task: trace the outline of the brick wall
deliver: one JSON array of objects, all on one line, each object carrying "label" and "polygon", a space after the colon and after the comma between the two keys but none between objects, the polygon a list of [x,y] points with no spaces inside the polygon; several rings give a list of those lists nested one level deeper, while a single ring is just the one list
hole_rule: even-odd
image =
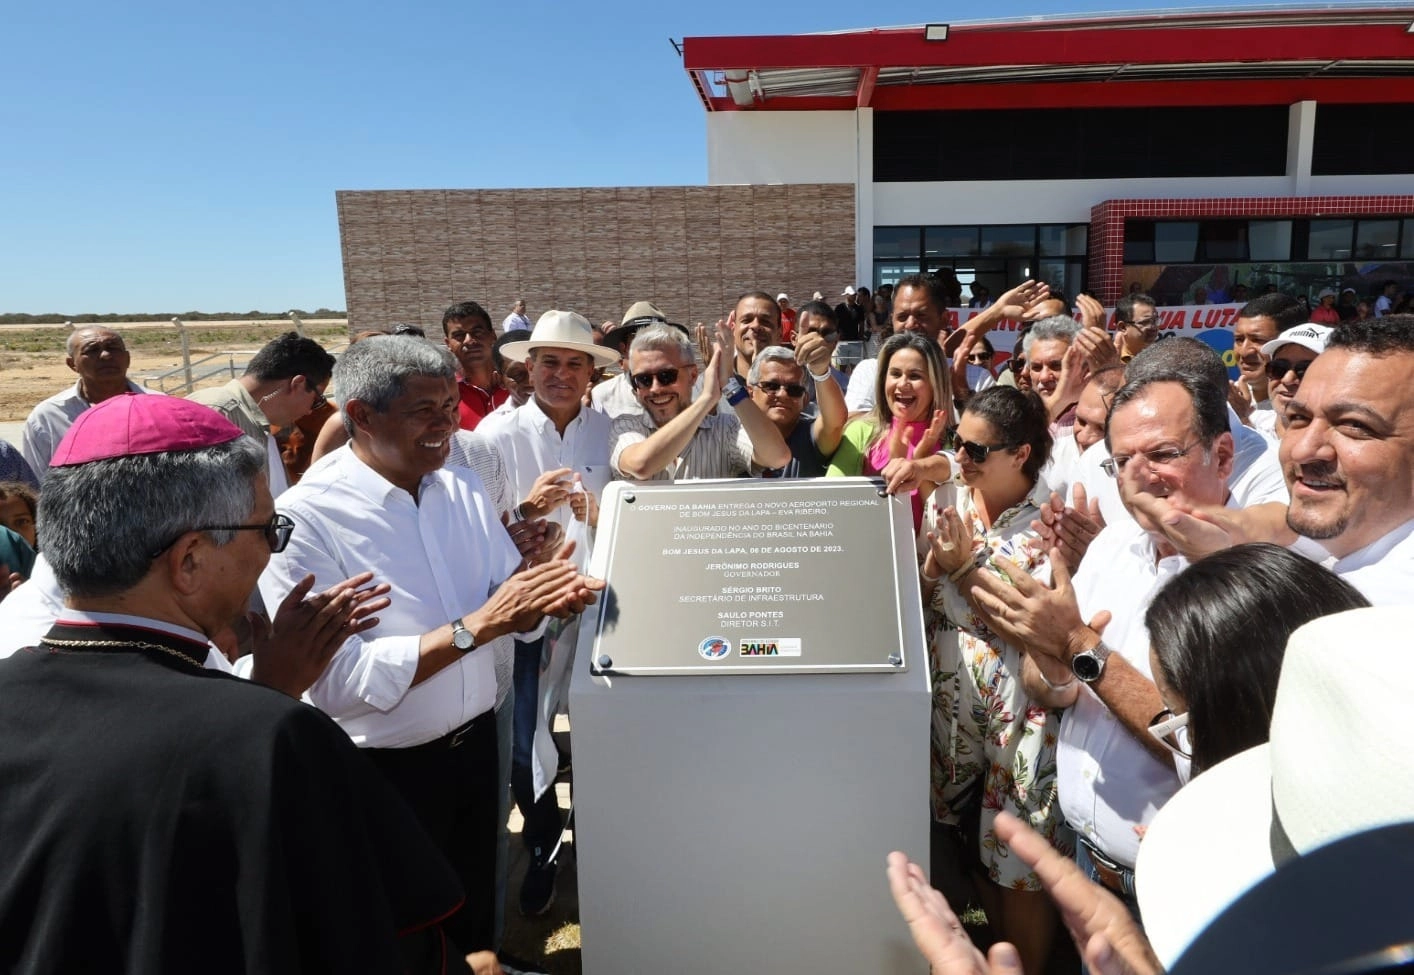
[{"label": "brick wall", "polygon": [[525,298],[532,321],[547,308],[567,308],[584,314],[591,322],[618,321],[632,301],[650,299],[676,322],[712,321],[727,313],[731,299],[744,290],[787,291],[797,307],[818,289],[834,304],[845,285],[854,283],[854,187],[849,184],[499,190],[341,191],[336,193],[350,330],[354,331],[406,320],[439,331],[442,311],[456,300],[475,300],[488,309],[497,327],[517,298]]}]

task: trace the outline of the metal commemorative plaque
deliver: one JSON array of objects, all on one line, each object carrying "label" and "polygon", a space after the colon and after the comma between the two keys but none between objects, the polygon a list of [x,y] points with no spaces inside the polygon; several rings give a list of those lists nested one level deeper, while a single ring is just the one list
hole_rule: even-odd
[{"label": "metal commemorative plaque", "polygon": [[611,483],[606,491],[591,571],[606,579],[607,587],[596,607],[590,665],[593,674],[727,674],[889,672],[904,671],[923,648],[905,646],[922,627],[918,620],[905,627],[905,614],[921,615],[910,505],[906,499],[885,496],[878,481],[863,477],[772,481],[745,479],[651,484]]}]

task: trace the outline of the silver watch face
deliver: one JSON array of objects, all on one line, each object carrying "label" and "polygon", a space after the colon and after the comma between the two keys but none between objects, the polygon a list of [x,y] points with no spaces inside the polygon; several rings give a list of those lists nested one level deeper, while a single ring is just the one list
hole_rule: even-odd
[{"label": "silver watch face", "polygon": [[1092,651],[1085,651],[1072,658],[1072,670],[1076,677],[1083,682],[1092,683],[1100,677],[1103,669],[1103,664]]},{"label": "silver watch face", "polygon": [[454,625],[453,632],[453,644],[457,649],[465,651],[471,649],[474,645],[474,640],[472,635],[469,630],[462,625]]}]

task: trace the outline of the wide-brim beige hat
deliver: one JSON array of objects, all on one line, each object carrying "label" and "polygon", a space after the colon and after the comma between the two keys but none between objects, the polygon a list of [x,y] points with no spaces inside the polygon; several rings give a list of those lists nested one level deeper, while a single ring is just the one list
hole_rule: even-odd
[{"label": "wide-brim beige hat", "polygon": [[596,364],[603,366],[618,363],[618,352],[596,344],[593,337],[593,328],[588,320],[573,311],[550,310],[542,314],[537,321],[529,339],[525,341],[508,343],[501,349],[502,356],[511,360],[525,360],[532,350],[543,348],[564,349],[583,353],[592,357]]},{"label": "wide-brim beige hat", "polygon": [[1414,687],[1414,657],[1407,634],[1414,631],[1414,606],[1358,609],[1313,620],[1291,634],[1283,661],[1268,743],[1244,751],[1195,776],[1154,818],[1140,844],[1135,883],[1145,931],[1160,960],[1168,967],[1217,915],[1292,855],[1303,855],[1342,838],[1382,826],[1414,821],[1414,755],[1407,742],[1407,723],[1397,702],[1380,698],[1377,689]]}]

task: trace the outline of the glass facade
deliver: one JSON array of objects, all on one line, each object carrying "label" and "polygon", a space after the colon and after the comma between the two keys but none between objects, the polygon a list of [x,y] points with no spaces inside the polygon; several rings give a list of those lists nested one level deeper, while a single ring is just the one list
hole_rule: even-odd
[{"label": "glass facade", "polygon": [[1088,223],[1071,224],[1031,224],[874,227],[874,287],[895,283],[905,275],[923,272],[938,274],[946,281],[955,277],[959,299],[964,305],[971,299],[973,284],[986,285],[993,298],[1027,278],[1042,280],[1071,297],[1085,287]]},{"label": "glass facade", "polygon": [[1200,220],[1127,220],[1125,224],[1124,288],[1135,284],[1165,305],[1189,304],[1199,300],[1215,303],[1243,300],[1273,289],[1312,300],[1324,287],[1340,291],[1350,287],[1362,298],[1379,295],[1385,281],[1394,280],[1405,290],[1414,290],[1414,214],[1371,217]]}]

